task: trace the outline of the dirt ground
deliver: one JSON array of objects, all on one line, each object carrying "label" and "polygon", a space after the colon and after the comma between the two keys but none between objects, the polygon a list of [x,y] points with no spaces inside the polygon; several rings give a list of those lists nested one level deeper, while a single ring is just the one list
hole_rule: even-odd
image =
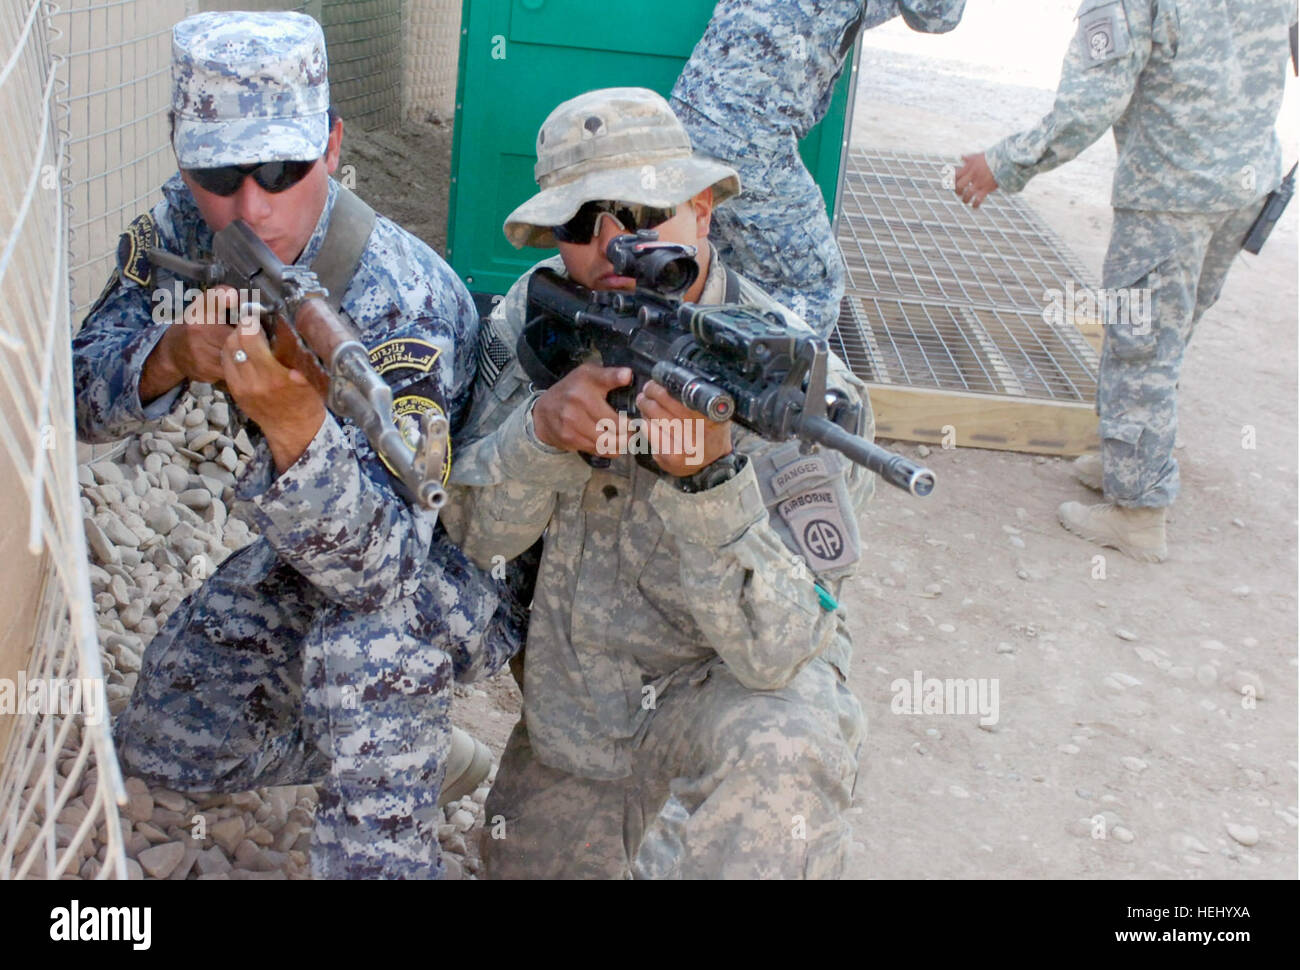
[{"label": "dirt ground", "polygon": [[[923,502],[883,485],[863,520],[866,556],[847,596],[857,651],[851,681],[870,721],[852,817],[858,840],[850,875],[875,878],[1294,878],[1297,873],[1297,209],[1293,204],[1260,257],[1241,256],[1217,304],[1201,321],[1183,372],[1179,459],[1184,489],[1169,522],[1169,561],[1147,566],[1071,537],[1055,521],[1059,502],[1090,499],[1062,460],[973,449],[932,452],[927,458],[941,485]],[[863,55],[853,131],[854,143],[876,149],[961,155],[1027,126],[1049,109],[1075,3],[1050,0],[1035,9],[1021,39],[1002,36],[1012,8],[992,0],[947,38],[918,37],[895,23],[872,32]],[[451,134],[447,128],[408,124],[400,132],[349,136],[342,162],[356,164],[357,188],[372,203],[442,249]],[[1097,275],[1110,228],[1109,183],[1116,156],[1109,135],[1070,164],[1031,182],[1024,197]],[[976,715],[892,714],[893,680],[925,677],[997,679],[1000,719],[985,730]],[[520,709],[518,691],[507,674],[459,692],[455,719],[500,752]],[[1297,154],[1294,122],[1282,127],[1288,164]],[[1026,52],[1014,67],[1001,63],[1008,48]],[[1294,116],[1296,82],[1291,79],[1286,114]]]}]

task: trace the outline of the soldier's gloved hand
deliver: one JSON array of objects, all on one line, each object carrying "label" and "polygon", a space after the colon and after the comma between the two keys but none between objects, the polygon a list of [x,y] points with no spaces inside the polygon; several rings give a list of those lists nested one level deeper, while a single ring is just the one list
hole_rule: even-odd
[{"label": "soldier's gloved hand", "polygon": [[238,295],[235,289],[224,285],[209,289],[202,297],[187,304],[180,318],[171,324],[147,360],[141,376],[140,395],[142,402],[147,402],[170,390],[184,379],[212,383],[223,379],[222,352],[228,338],[235,328],[232,324],[238,309]]},{"label": "soldier's gloved hand", "polygon": [[534,406],[533,415],[534,433],[539,441],[551,447],[567,451],[601,455],[609,449],[598,450],[598,440],[601,436],[600,421],[617,422],[617,413],[609,406],[606,396],[611,390],[628,385],[633,379],[632,369],[625,367],[609,368],[589,361],[574,369],[540,396]]},{"label": "soldier's gloved hand", "polygon": [[[650,439],[661,448],[665,445],[679,445],[681,450],[671,451],[655,450],[654,457],[656,464],[666,473],[675,477],[689,477],[732,451],[731,421],[715,422],[700,413],[692,410],[671,396],[666,389],[654,381],[649,381],[637,399],[637,409],[645,419],[652,421],[672,421],[673,425],[661,424],[661,431]],[[688,432],[687,422],[692,424]]]},{"label": "soldier's gloved hand", "polygon": [[266,438],[278,473],[282,473],[298,460],[319,431],[325,417],[325,406],[319,394],[302,373],[285,367],[276,360],[264,335],[253,319],[241,320],[239,327],[229,332],[221,354],[222,372],[230,394],[241,411],[260,426]]},{"label": "soldier's gloved hand", "polygon": [[955,193],[966,203],[977,209],[987,196],[998,188],[998,184],[987,163],[984,152],[976,154],[963,156],[963,164],[956,172],[954,183]]}]

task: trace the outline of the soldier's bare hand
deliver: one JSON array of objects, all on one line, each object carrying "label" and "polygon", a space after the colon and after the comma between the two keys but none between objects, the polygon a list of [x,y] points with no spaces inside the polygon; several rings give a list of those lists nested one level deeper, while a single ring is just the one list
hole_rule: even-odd
[{"label": "soldier's bare hand", "polygon": [[998,188],[998,184],[988,165],[984,152],[976,154],[963,156],[963,164],[956,172],[954,185],[956,194],[966,203],[977,209],[987,196]]},{"label": "soldier's bare hand", "polygon": [[140,386],[140,399],[146,403],[171,389],[185,379],[211,383],[223,379],[222,351],[231,333],[238,309],[238,292],[229,286],[218,286],[208,290],[198,299],[186,304],[180,318],[171,323],[143,367]]},{"label": "soldier's bare hand", "polygon": [[649,381],[637,399],[637,409],[647,421],[658,422],[660,430],[650,438],[657,445],[654,455],[655,462],[667,474],[677,477],[690,476],[732,451],[731,421],[715,422],[700,413],[692,410],[674,398],[658,383]]},{"label": "soldier's bare hand", "polygon": [[539,441],[551,447],[567,451],[596,454],[601,421],[617,422],[617,414],[608,404],[606,396],[611,390],[628,385],[633,379],[631,368],[608,368],[589,361],[571,371],[538,398],[533,411],[534,432]]},{"label": "soldier's bare hand", "polygon": [[318,432],[325,418],[325,407],[318,392],[299,371],[286,368],[276,360],[260,328],[242,325],[229,334],[222,352],[223,375],[231,395],[240,410],[260,426],[265,436],[278,472],[282,473],[297,461]]}]

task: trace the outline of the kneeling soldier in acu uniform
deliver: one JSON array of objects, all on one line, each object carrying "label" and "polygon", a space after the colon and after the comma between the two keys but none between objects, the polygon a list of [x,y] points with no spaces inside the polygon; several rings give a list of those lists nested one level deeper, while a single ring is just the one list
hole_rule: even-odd
[{"label": "kneeling soldier in acu uniform", "polygon": [[[840,874],[851,834],[847,819],[865,726],[860,706],[845,682],[852,649],[843,611],[832,599],[860,557],[856,516],[873,489],[874,476],[828,449],[802,456],[798,442],[771,443],[729,423],[708,422],[651,381],[636,404],[644,419],[695,421],[707,428],[694,464],[685,447],[655,454],[659,473],[623,453],[596,469],[579,455],[603,453],[599,422],[618,420],[605,395],[633,379],[630,370],[584,362],[544,392],[535,391],[515,355],[531,273],[545,266],[595,290],[632,290],[634,280],[616,275],[606,253],[610,240],[637,229],[656,228],[660,240],[696,246],[700,274],[683,298],[700,304],[741,303],[782,314],[797,328],[807,325],[722,265],[707,238],[714,205],[740,190],[734,169],[693,154],[690,139],[662,97],[644,88],[593,91],[558,106],[545,121],[537,139],[539,193],[513,212],[504,228],[513,244],[561,249],[515,284],[484,325],[482,365],[471,418],[452,475],[446,527],[478,563],[519,555],[545,535],[523,667],[523,717],[509,740],[488,804],[482,853],[490,877],[830,877]],[[861,433],[872,434],[864,386],[833,358],[829,381],[862,407]],[[814,496],[825,528],[834,528],[839,542],[821,542],[807,519]]]},{"label": "kneeling soldier in acu uniform", "polygon": [[173,139],[180,172],[163,186],[163,200],[133,224],[119,255],[119,268],[74,340],[77,428],[83,441],[108,441],[137,433],[172,410],[191,382],[224,382],[238,410],[260,430],[255,454],[235,486],[236,501],[262,537],[226,560],[211,578],[175,610],[145,652],[138,683],[114,730],[123,768],[156,784],[183,791],[241,791],[252,787],[322,782],[310,866],[315,877],[434,877],[442,873],[436,834],[438,797],[452,743],[449,715],[452,681],[499,668],[511,649],[492,624],[499,598],[492,582],[449,541],[432,512],[408,502],[363,433],[350,421],[336,419],[300,372],[282,367],[252,320],[228,326],[235,291],[219,288],[182,320],[155,322],[153,293],[170,290],[175,278],[142,255],[150,245],[190,259],[209,257],[215,232],[242,218],[283,263],[315,268],[323,252],[344,268],[331,287],[401,409],[444,413],[456,430],[469,404],[477,326],[473,302],[456,276],[427,246],[368,208],[328,176],[338,165],[343,125],[330,116],[324,39],[316,21],[298,14],[207,13],[179,22],[173,33]]}]

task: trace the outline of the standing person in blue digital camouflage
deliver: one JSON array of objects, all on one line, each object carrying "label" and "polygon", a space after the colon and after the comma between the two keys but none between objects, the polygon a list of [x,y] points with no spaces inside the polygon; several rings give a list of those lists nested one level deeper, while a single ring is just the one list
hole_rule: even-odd
[{"label": "standing person in blue digital camouflage", "polygon": [[[734,169],[693,154],[689,138],[663,98],[643,88],[590,91],[555,108],[538,132],[536,173],[541,191],[508,216],[505,233],[514,245],[561,249],[514,284],[482,329],[485,361],[443,514],[449,531],[479,564],[518,555],[544,539],[523,664],[523,717],[509,740],[488,804],[482,855],[490,877],[831,877],[841,873],[852,833],[847,818],[866,724],[846,680],[853,649],[838,591],[862,558],[856,518],[873,489],[874,475],[827,448],[804,455],[798,441],[769,442],[727,421],[710,422],[649,381],[635,406],[643,418],[698,430],[691,449],[684,434],[660,438],[649,468],[611,440],[602,444],[601,421],[617,422],[606,393],[633,380],[631,370],[584,362],[543,391],[535,389],[515,352],[526,319],[528,282],[544,267],[594,291],[632,290],[637,281],[617,274],[607,256],[610,241],[639,229],[656,229],[660,240],[695,247],[700,274],[682,298],[700,304],[740,303],[779,315],[802,333],[805,325],[720,261],[707,236],[714,204],[739,190]],[[864,385],[832,356],[829,383],[856,406],[857,431],[870,438],[873,425]],[[601,468],[585,462],[578,453],[610,456]]]},{"label": "standing person in blue digital camouflage", "polygon": [[163,201],[133,222],[119,249],[118,268],[73,342],[78,436],[87,441],[109,441],[139,432],[172,410],[191,382],[223,382],[242,416],[255,424],[256,452],[235,487],[236,501],[262,537],[226,560],[212,577],[174,611],[145,652],[138,683],[114,730],[124,769],[173,790],[229,792],[282,784],[322,783],[310,862],[315,877],[435,877],[442,872],[436,836],[438,798],[452,744],[448,717],[452,681],[499,668],[510,652],[503,637],[487,631],[499,599],[492,583],[449,542],[434,513],[407,501],[359,428],[332,415],[302,374],[277,362],[254,318],[235,320],[237,294],[228,287],[213,289],[174,320],[155,320],[155,294],[169,290],[174,278],[146,258],[151,245],[191,259],[210,255],[214,232],[241,218],[283,263],[314,267],[324,252],[342,267],[339,301],[403,412],[441,412],[458,428],[469,404],[478,323],[472,301],[457,277],[427,246],[368,208],[329,177],[338,165],[343,125],[330,112],[324,37],[314,19],[298,14],[207,13],[179,22],[173,33],[173,145],[181,171],[163,186]]},{"label": "standing person in blue digital camouflage", "polygon": [[[1054,109],[1034,127],[1000,141],[985,153],[965,157],[955,183],[958,195],[975,207],[996,188],[1018,193],[1031,177],[1072,159],[1113,127],[1119,157],[1111,192],[1115,218],[1103,268],[1106,314],[1097,399],[1102,454],[1076,460],[1075,476],[1105,497],[1102,504],[1063,503],[1058,513],[1062,526],[1083,538],[1147,562],[1166,559],[1165,512],[1179,494],[1179,469],[1173,454],[1177,424],[1177,390],[1185,349],[1200,316],[1216,302],[1235,255],[1262,207],[1262,198],[1280,183],[1282,158],[1274,126],[1281,105],[1287,66],[1289,25],[1297,18],[1293,0],[1085,0],[1077,16],[1077,32],[1065,58]],[[1145,313],[1129,294],[1149,293]]]},{"label": "standing person in blue digital camouflage", "polygon": [[859,33],[901,15],[912,29],[929,33],[949,32],[959,22],[966,0],[718,0],[712,19],[672,90],[672,108],[688,131],[696,150],[732,165],[739,173],[745,193],[715,211],[711,238],[728,264],[763,287],[774,299],[803,316],[812,328],[827,337],[835,327],[845,286],[845,266],[827,215],[823,195],[798,154],[798,143],[826,114],[836,80]]}]

